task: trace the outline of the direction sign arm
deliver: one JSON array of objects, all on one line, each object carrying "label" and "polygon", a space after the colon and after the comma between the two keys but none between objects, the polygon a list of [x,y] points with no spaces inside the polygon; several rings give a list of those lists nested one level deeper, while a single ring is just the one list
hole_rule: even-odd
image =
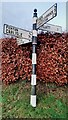
[{"label": "direction sign arm", "polygon": [[38,29],[43,25],[52,19],[57,16],[57,3],[55,4],[45,12],[43,12],[45,13],[41,15],[37,20],[37,29]]}]

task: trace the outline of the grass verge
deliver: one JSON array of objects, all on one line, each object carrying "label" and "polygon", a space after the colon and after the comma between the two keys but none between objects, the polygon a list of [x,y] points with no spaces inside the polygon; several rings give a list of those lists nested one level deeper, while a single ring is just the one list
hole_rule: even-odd
[{"label": "grass verge", "polygon": [[51,83],[45,84],[46,83],[37,82],[37,106],[38,107],[34,108],[30,105],[30,97],[31,89],[30,82],[28,82],[25,80],[26,81],[21,81],[17,83],[12,84],[8,86],[3,85],[2,90],[2,117],[5,118],[65,118],[65,120],[68,120],[66,119],[67,117],[67,93],[66,95],[67,87],[65,86],[61,87],[57,87],[55,84]]}]

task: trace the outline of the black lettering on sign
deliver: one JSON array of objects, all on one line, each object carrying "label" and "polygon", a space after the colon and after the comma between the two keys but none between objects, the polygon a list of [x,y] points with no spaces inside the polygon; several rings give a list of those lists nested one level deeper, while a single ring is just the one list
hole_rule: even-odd
[{"label": "black lettering on sign", "polygon": [[14,31],[13,27],[10,27],[10,32],[13,36],[14,35]]},{"label": "black lettering on sign", "polygon": [[31,33],[30,31],[28,37],[31,38]]},{"label": "black lettering on sign", "polygon": [[45,21],[48,21],[48,18],[45,18]]},{"label": "black lettering on sign", "polygon": [[6,25],[6,32],[8,35],[9,31],[9,27],[10,26]]},{"label": "black lettering on sign", "polygon": [[21,32],[21,36],[22,38],[22,34]]},{"label": "black lettering on sign", "polygon": [[44,26],[45,29],[50,29],[50,26]]},{"label": "black lettering on sign", "polygon": [[15,29],[15,36],[17,36],[18,38],[19,32],[18,34],[18,29]]}]

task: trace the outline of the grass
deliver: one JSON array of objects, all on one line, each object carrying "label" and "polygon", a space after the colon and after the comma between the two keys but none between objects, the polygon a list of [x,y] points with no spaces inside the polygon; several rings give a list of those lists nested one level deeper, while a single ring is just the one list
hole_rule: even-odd
[{"label": "grass", "polygon": [[2,90],[2,85],[0,85],[0,120],[1,120],[2,116],[2,98],[1,94]]},{"label": "grass", "polygon": [[2,92],[2,117],[5,118],[65,118],[65,120],[67,120],[67,105],[66,96],[67,98],[66,92],[67,88],[66,86],[62,87],[58,87],[54,84],[45,84],[38,82],[37,83],[37,106],[38,107],[34,108],[30,105],[30,93],[31,89],[30,82],[27,82],[26,80],[24,81],[20,81],[19,83],[15,83],[8,86],[3,85]]}]

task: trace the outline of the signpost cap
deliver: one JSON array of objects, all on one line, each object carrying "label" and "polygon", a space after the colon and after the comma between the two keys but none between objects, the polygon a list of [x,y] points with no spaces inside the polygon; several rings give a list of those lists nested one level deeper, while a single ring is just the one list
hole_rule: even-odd
[{"label": "signpost cap", "polygon": [[34,9],[35,14],[37,11],[37,9]]}]

